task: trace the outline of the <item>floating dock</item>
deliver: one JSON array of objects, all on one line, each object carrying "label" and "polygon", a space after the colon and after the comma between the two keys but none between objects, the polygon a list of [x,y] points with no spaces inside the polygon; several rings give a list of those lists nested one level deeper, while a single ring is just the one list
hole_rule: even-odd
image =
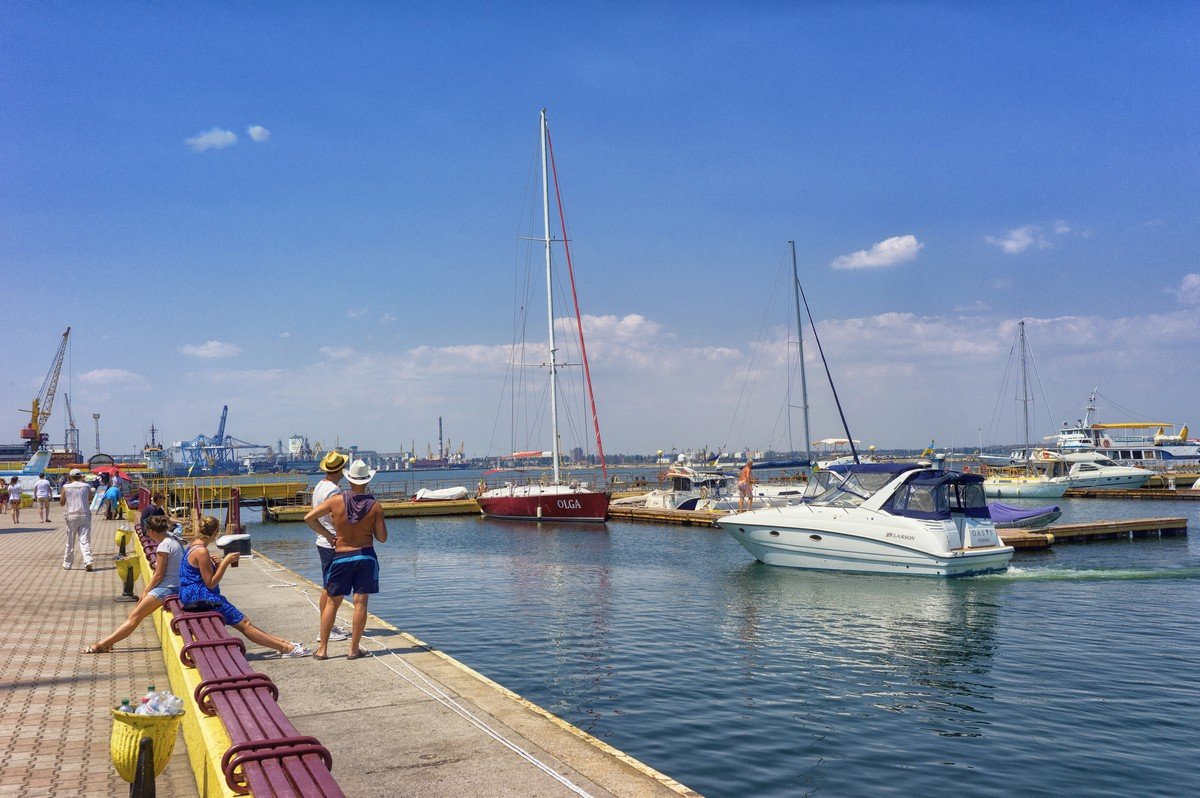
[{"label": "floating dock", "polygon": [[[1136,519],[1063,524],[1034,529],[998,529],[1002,542],[1018,549],[1043,549],[1059,543],[1128,538],[1164,537],[1187,534],[1187,519],[1180,517]],[[713,527],[716,520],[729,514],[718,511],[693,511],[619,507],[610,507],[610,519],[641,522]]]},{"label": "floating dock", "polygon": [[[379,501],[385,517],[420,517],[458,515],[478,515],[481,509],[474,498],[458,500],[438,501]],[[300,522],[311,508],[309,503],[276,504],[268,503],[263,508],[263,519],[275,522]]]},{"label": "floating dock", "polygon": [[1093,489],[1070,489],[1064,494],[1064,498],[1132,499],[1140,500],[1169,500],[1192,501],[1200,500],[1200,490],[1191,489],[1185,490],[1179,490],[1146,487],[1131,490]]}]

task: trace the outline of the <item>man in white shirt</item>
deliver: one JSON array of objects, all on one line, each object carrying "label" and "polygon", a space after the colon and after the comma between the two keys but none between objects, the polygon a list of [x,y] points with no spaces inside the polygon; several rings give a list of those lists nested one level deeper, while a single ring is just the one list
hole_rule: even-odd
[{"label": "man in white shirt", "polygon": [[[341,493],[340,483],[347,460],[344,455],[334,450],[325,455],[320,464],[321,470],[325,472],[325,477],[313,488],[312,503],[314,508],[320,505],[331,496]],[[329,515],[320,519],[321,525],[327,534],[319,534],[316,539],[316,543],[321,562],[323,586],[326,579],[328,568],[334,557],[334,542],[336,538],[336,531]],[[334,624],[329,639],[334,640],[344,640],[350,638],[350,632]],[[323,615],[329,599],[328,592],[323,587],[319,601],[320,610]]]},{"label": "man in white shirt", "polygon": [[72,566],[76,539],[84,558],[85,570],[93,571],[93,558],[90,545],[91,501],[93,492],[91,486],[82,480],[82,472],[78,469],[72,469],[69,473],[67,482],[61,487],[59,503],[66,508],[64,515],[67,528],[67,539],[62,567],[69,570]]},{"label": "man in white shirt", "polygon": [[44,523],[50,523],[50,500],[52,492],[52,484],[46,478],[45,473],[41,473],[38,480],[34,483],[33,490],[34,498],[39,508],[40,514],[40,521]]}]

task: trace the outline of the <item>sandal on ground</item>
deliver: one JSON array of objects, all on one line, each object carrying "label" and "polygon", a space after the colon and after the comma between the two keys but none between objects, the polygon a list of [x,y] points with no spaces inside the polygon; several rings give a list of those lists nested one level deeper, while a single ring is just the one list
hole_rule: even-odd
[{"label": "sandal on ground", "polygon": [[348,654],[346,657],[347,660],[354,660],[358,659],[372,656],[369,652],[361,650],[359,652],[355,653]]},{"label": "sandal on ground", "polygon": [[85,647],[81,653],[90,654],[98,654],[111,653],[112,647],[106,647],[96,644]]}]

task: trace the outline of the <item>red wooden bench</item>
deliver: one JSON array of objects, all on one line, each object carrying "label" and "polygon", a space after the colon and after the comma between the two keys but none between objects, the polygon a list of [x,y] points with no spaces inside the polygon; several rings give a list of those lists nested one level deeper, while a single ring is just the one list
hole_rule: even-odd
[{"label": "red wooden bench", "polygon": [[307,797],[312,796],[344,796],[331,774],[332,757],[316,738],[300,734],[277,704],[278,689],[269,677],[252,669],[244,657],[245,647],[241,639],[228,634],[220,613],[210,611],[192,612],[183,610],[177,597],[169,597],[164,607],[174,615],[170,628],[185,641],[179,657],[185,666],[195,667],[202,678],[193,695],[201,712],[219,717],[229,734],[232,745],[222,758],[221,769],[230,788],[240,794]]}]

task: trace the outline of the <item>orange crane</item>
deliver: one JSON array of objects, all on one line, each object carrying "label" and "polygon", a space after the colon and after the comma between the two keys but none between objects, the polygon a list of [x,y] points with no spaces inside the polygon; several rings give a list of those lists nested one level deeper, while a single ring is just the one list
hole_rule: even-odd
[{"label": "orange crane", "polygon": [[20,430],[20,437],[28,441],[32,451],[37,452],[48,440],[48,435],[43,431],[51,415],[64,357],[69,340],[70,326],[64,333],[50,369],[47,374],[37,395],[33,400],[30,410],[30,420],[27,426]]}]

